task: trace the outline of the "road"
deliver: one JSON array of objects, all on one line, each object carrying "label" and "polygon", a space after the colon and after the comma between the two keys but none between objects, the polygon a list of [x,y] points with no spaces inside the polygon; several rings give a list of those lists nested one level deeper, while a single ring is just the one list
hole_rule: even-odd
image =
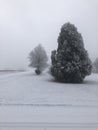
[{"label": "road", "polygon": [[96,107],[77,107],[79,108],[73,107],[41,107],[21,106],[1,106],[0,109],[0,130],[98,130],[98,108]]}]

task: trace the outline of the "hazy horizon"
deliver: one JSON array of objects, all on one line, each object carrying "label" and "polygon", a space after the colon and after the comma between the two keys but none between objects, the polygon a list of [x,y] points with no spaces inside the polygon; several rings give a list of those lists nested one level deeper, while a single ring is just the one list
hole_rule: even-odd
[{"label": "hazy horizon", "polygon": [[79,29],[78,30],[82,35],[84,40],[85,48],[88,52],[90,56],[90,57],[93,61],[97,56],[98,58],[98,43],[97,45],[98,38],[97,33],[98,35],[98,1],[96,0],[65,0],[0,0],[0,19],[1,17],[0,24],[0,46],[1,44],[0,51],[0,69],[22,69],[27,68],[28,62],[29,64],[28,56],[29,52],[40,43],[41,43],[43,47],[44,47],[48,54],[49,57],[50,55],[52,50],[57,49],[58,44],[57,40],[60,30],[61,27],[64,23],[69,22],[76,25],[75,26]]}]

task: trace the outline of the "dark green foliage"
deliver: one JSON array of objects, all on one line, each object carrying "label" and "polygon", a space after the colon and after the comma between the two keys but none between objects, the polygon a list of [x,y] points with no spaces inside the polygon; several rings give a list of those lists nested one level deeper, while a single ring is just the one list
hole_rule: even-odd
[{"label": "dark green foliage", "polygon": [[61,31],[58,38],[58,47],[56,52],[56,50],[52,51],[52,53],[51,57],[52,63],[51,72],[53,76],[54,76],[56,80],[60,82],[73,83],[81,83],[85,77],[86,75],[90,75],[91,73],[92,68],[91,61],[88,56],[88,54],[84,47],[84,45],[82,37],[80,33],[78,33],[77,29],[73,24],[67,23],[62,26]]}]

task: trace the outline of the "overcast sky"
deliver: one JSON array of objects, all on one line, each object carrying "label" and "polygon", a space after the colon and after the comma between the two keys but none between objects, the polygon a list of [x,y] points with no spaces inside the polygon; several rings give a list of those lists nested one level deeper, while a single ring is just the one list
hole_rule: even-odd
[{"label": "overcast sky", "polygon": [[89,54],[92,59],[95,59],[98,55],[98,0],[0,0],[0,69],[23,68],[27,67],[28,61],[28,54],[34,47],[40,43],[43,45],[49,56],[52,50],[57,48],[57,38],[60,31],[61,26],[68,21],[74,24],[75,24],[78,29],[78,31],[83,34],[82,35],[84,40],[85,47],[88,51]]}]

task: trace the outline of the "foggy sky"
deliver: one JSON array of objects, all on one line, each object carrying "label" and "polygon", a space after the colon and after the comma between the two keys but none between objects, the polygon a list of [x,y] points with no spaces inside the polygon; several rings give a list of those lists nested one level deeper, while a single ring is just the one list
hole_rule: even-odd
[{"label": "foggy sky", "polygon": [[47,52],[50,57],[51,50],[53,50],[57,48],[57,38],[59,34],[61,26],[65,23],[68,22],[75,24],[78,29],[78,30],[82,35],[84,40],[85,48],[87,49],[90,56],[93,60],[97,57],[98,57],[98,8],[98,0],[0,0],[0,69],[19,69],[26,68],[28,64],[28,55],[31,50],[40,43],[43,45]]}]

